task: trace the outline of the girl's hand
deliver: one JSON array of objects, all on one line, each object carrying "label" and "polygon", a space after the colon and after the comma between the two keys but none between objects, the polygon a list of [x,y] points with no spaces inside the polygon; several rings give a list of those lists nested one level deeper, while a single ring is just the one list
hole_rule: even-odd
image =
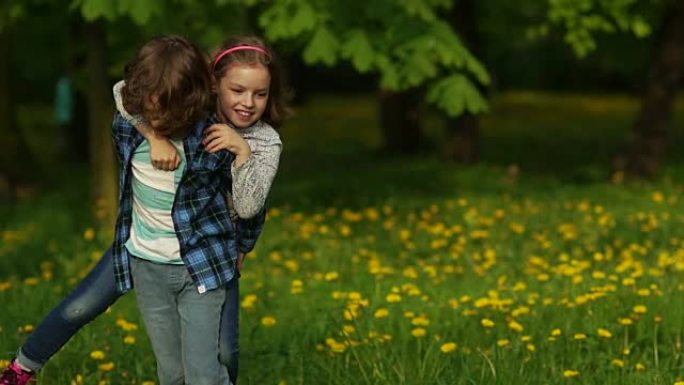
[{"label": "girl's hand", "polygon": [[150,145],[150,152],[151,162],[154,168],[165,171],[173,171],[180,165],[180,157],[176,148],[171,143],[169,140],[163,137],[148,138]]},{"label": "girl's hand", "polygon": [[238,134],[236,130],[225,124],[212,124],[206,131],[205,137],[203,141],[205,148],[208,152],[213,153],[224,149],[229,151],[235,155],[235,165],[238,166],[245,162],[251,155],[251,150],[247,142]]},{"label": "girl's hand", "polygon": [[241,272],[242,270],[243,265],[245,256],[245,254],[240,252],[238,256],[237,263],[237,268],[238,272]]}]

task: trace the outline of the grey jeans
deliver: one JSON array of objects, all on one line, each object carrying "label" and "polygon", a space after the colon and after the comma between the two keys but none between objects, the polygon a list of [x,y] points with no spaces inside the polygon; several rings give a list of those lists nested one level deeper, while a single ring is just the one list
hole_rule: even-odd
[{"label": "grey jeans", "polygon": [[184,265],[176,265],[160,264],[133,257],[131,261],[131,268],[137,301],[157,362],[157,371],[160,385],[226,385],[230,384],[226,367],[219,362],[219,329],[222,307],[225,300],[225,289],[212,290],[199,294]]}]

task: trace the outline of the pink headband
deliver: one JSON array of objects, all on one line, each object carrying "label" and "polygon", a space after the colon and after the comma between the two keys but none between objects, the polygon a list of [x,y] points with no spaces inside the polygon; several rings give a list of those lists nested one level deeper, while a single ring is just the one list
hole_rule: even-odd
[{"label": "pink headband", "polygon": [[270,54],[264,49],[260,47],[247,45],[240,46],[236,46],[225,50],[218,55],[214,61],[213,65],[212,70],[216,67],[217,63],[225,56],[229,54],[237,51],[248,50],[260,52],[266,56],[270,59]]}]

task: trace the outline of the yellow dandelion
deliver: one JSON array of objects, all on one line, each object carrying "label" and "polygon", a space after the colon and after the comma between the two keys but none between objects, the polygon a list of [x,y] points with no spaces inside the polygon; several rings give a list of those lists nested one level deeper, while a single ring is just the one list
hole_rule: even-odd
[{"label": "yellow dandelion", "polygon": [[417,327],[419,328],[414,328],[411,332],[412,335],[417,338],[424,337],[426,334],[426,330],[423,328]]},{"label": "yellow dandelion", "polygon": [[275,318],[271,316],[264,316],[266,317],[262,317],[261,322],[262,325],[266,327],[271,327],[275,325],[276,325],[277,322]]},{"label": "yellow dandelion", "polygon": [[492,328],[496,325],[495,324],[492,320],[486,318],[481,320],[481,325],[486,328]]},{"label": "yellow dandelion", "polygon": [[91,359],[96,360],[101,360],[105,358],[105,355],[103,351],[99,350],[94,350],[96,351],[92,351],[90,354]]},{"label": "yellow dandelion", "polygon": [[344,325],[343,328],[343,334],[348,335],[354,333],[356,330],[354,326],[352,325]]},{"label": "yellow dandelion", "polygon": [[341,236],[346,237],[350,236],[351,234],[351,229],[348,225],[344,224],[342,226],[341,224],[339,231]]},{"label": "yellow dandelion", "polygon": [[519,333],[523,331],[524,329],[523,325],[514,320],[513,320],[509,322],[508,327],[512,330]]},{"label": "yellow dandelion", "polygon": [[626,326],[632,325],[633,324],[633,320],[630,318],[621,318],[617,320],[621,325]]},{"label": "yellow dandelion", "polygon": [[611,361],[611,365],[621,368],[623,368],[625,364],[623,360],[619,359],[614,359]]},{"label": "yellow dandelion", "polygon": [[443,353],[450,353],[457,349],[457,344],[452,342],[447,342],[449,343],[445,343],[440,347],[440,351]]},{"label": "yellow dandelion", "polygon": [[551,336],[553,337],[557,337],[561,336],[562,332],[561,330],[562,329],[556,328],[551,331]]},{"label": "yellow dandelion", "polygon": [[390,303],[393,303],[400,302],[402,299],[401,295],[400,295],[396,293],[391,293],[386,296],[386,301]]},{"label": "yellow dandelion", "polygon": [[241,303],[241,307],[246,309],[250,309],[254,307],[255,303],[257,300],[257,296],[253,294],[250,294],[245,296],[245,297]]},{"label": "yellow dandelion", "polygon": [[112,362],[109,362],[101,364],[98,366],[99,370],[100,370],[104,372],[108,372],[114,369],[115,364]]},{"label": "yellow dandelion", "polygon": [[606,329],[602,328],[599,328],[597,331],[598,336],[599,336],[603,338],[610,338],[612,337],[612,333]]},{"label": "yellow dandelion", "polygon": [[636,314],[641,315],[646,314],[647,310],[647,307],[644,305],[636,305],[635,307],[634,305],[633,312]]},{"label": "yellow dandelion", "polygon": [[534,352],[536,350],[536,346],[533,344],[530,343],[526,345],[526,349],[531,352]]},{"label": "yellow dandelion", "polygon": [[501,347],[505,347],[509,345],[510,344],[510,340],[506,339],[501,339],[497,341],[497,346]]},{"label": "yellow dandelion", "polygon": [[303,283],[301,280],[297,279],[296,279],[292,281],[291,286],[291,294],[295,295],[303,292]]},{"label": "yellow dandelion", "polygon": [[429,319],[425,316],[424,315],[422,316],[416,317],[412,319],[411,323],[415,326],[428,326],[430,323]]},{"label": "yellow dandelion", "polygon": [[645,371],[646,369],[645,365],[642,363],[636,363],[635,365],[635,369],[638,371]]},{"label": "yellow dandelion", "polygon": [[88,241],[90,241],[94,239],[95,237],[95,230],[91,228],[89,228],[84,231],[83,238]]},{"label": "yellow dandelion", "polygon": [[388,316],[389,314],[389,310],[385,308],[379,308],[381,309],[377,309],[374,314],[374,317],[379,319],[380,318],[384,318]]},{"label": "yellow dandelion", "polygon": [[577,333],[574,335],[574,339],[577,340],[585,340],[587,337],[587,335],[583,333]]},{"label": "yellow dandelion", "polygon": [[664,195],[662,192],[656,191],[654,192],[653,192],[651,197],[654,203],[662,203],[664,200]]},{"label": "yellow dandelion", "polygon": [[329,272],[325,274],[324,279],[327,281],[333,281],[338,279],[339,277],[339,273],[334,271],[333,272]]},{"label": "yellow dandelion", "polygon": [[123,341],[125,344],[132,345],[136,343],[136,339],[135,336],[129,335],[128,335],[124,337]]},{"label": "yellow dandelion", "polygon": [[567,369],[569,370],[564,370],[563,375],[564,377],[569,378],[576,377],[580,374],[579,371],[573,370],[571,370]]}]

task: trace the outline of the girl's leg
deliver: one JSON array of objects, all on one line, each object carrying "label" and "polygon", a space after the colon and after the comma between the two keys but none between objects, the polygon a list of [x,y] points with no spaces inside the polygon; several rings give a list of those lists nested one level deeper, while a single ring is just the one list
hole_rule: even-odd
[{"label": "girl's leg", "polygon": [[35,372],[39,370],[64,344],[84,326],[102,313],[120,297],[116,286],[111,249],[110,247],[105,253],[99,262],[68,296],[45,317],[19,350],[17,357],[19,363]]},{"label": "girl's leg", "polygon": [[226,286],[226,298],[223,307],[221,318],[219,341],[219,357],[222,364],[227,367],[230,379],[233,384],[237,384],[239,356],[239,277],[236,275]]}]

